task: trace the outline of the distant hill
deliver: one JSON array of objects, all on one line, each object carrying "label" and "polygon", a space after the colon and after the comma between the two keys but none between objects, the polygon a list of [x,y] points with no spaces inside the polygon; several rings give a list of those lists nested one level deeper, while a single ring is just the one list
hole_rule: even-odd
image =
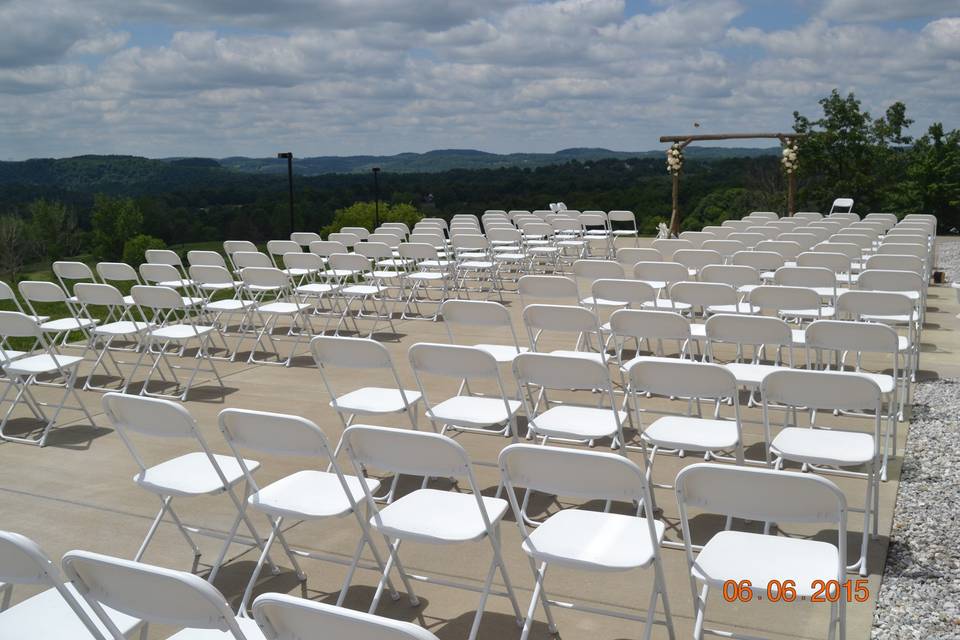
[{"label": "distant hill", "polygon": [[[431,173],[457,169],[494,169],[504,167],[537,167],[561,164],[574,160],[583,161],[593,160],[662,157],[664,150],[634,152],[616,151],[600,148],[571,148],[552,153],[525,153],[497,154],[469,149],[454,149],[436,150],[423,153],[404,153],[388,156],[326,156],[294,158],[294,172],[300,175],[317,175],[331,173],[364,173],[379,165],[384,172],[399,173]],[[274,158],[229,157],[218,160],[221,166],[238,171],[250,173],[273,174],[286,172],[286,160]],[[745,148],[687,147],[687,157],[702,159],[721,159],[737,157],[753,157],[779,154],[779,148]]]}]

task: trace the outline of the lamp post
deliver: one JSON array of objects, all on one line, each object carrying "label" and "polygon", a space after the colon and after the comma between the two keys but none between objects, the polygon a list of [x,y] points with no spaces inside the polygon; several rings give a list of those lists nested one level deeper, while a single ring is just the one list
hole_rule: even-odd
[{"label": "lamp post", "polygon": [[375,212],[374,231],[380,226],[379,209],[379,201],[380,197],[378,176],[380,171],[380,167],[373,167],[372,169],[374,181],[375,199]]},{"label": "lamp post", "polygon": [[287,159],[288,177],[289,205],[289,230],[291,234],[294,232],[294,207],[293,184],[292,162],[293,156],[292,152],[277,153],[278,159]]}]

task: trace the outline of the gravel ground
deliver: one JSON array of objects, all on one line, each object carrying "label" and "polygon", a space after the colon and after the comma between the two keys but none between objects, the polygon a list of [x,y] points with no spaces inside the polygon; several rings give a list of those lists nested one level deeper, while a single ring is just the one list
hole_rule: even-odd
[{"label": "gravel ground", "polygon": [[[960,639],[960,437],[958,427],[960,412],[960,380],[944,379],[916,385],[912,418],[893,523],[892,539],[890,544],[871,635],[875,639]],[[960,280],[960,242],[942,242],[938,248],[938,266],[946,271],[949,281]]]}]

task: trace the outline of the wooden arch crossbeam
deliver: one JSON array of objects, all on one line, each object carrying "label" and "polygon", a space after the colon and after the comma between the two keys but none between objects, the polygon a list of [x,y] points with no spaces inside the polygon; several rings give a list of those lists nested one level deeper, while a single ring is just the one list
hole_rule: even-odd
[{"label": "wooden arch crossbeam", "polygon": [[[791,133],[743,133],[699,134],[662,136],[658,139],[663,143],[678,143],[681,150],[693,142],[744,139],[778,139],[784,147],[805,134]],[[670,229],[671,236],[679,235],[681,214],[679,208],[679,173],[672,173],[672,209]],[[788,175],[788,208],[787,215],[792,216],[795,212],[796,180],[796,173],[791,171]]]}]

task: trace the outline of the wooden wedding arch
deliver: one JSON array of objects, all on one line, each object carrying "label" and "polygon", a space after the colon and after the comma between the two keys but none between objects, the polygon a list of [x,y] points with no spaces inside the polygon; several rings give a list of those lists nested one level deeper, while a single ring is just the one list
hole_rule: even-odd
[{"label": "wooden wedding arch", "polygon": [[[803,137],[803,134],[793,133],[728,133],[724,134],[702,134],[667,136],[660,136],[660,142],[678,143],[681,150],[692,142],[743,139],[778,139],[783,146],[787,146],[796,140]],[[681,215],[679,207],[679,172],[672,172],[672,210],[670,226],[670,232],[672,236],[677,236],[680,231],[680,225]],[[788,175],[788,192],[787,215],[791,216],[795,213],[796,185],[796,171],[791,171]]]}]

